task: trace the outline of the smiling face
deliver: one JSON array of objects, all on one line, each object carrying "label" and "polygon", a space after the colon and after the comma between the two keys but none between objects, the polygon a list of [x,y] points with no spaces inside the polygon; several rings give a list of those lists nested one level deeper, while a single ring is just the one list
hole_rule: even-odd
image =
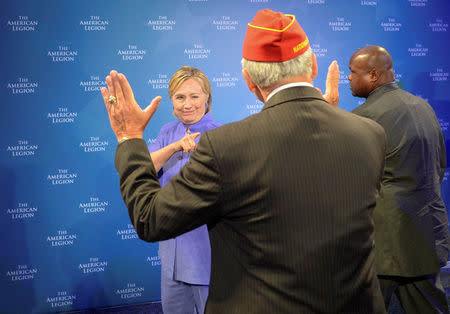
[{"label": "smiling face", "polygon": [[206,106],[208,99],[208,95],[204,93],[200,84],[197,80],[193,78],[189,78],[182,83],[178,88],[173,95],[171,99],[173,104],[174,111],[174,115],[183,123],[187,125],[191,125],[197,123],[205,115],[206,111]]}]

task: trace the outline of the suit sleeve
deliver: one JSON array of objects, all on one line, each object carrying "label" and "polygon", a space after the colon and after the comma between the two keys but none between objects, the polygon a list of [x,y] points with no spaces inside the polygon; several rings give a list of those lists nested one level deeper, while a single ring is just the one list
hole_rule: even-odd
[{"label": "suit sleeve", "polygon": [[116,151],[115,162],[120,179],[120,190],[129,214],[130,219],[139,237],[146,241],[151,242],[169,239],[208,223],[214,223],[219,216],[221,192],[219,172],[213,157],[213,152],[208,138],[205,134],[201,139],[197,150],[191,155],[190,162],[183,168],[179,174],[173,177],[165,187],[161,188],[146,145],[145,141],[140,139],[132,139],[119,144]]}]

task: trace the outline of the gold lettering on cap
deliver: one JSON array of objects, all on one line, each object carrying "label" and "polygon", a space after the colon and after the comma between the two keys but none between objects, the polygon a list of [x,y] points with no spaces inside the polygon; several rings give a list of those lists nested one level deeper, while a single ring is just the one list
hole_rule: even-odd
[{"label": "gold lettering on cap", "polygon": [[297,46],[293,47],[294,54],[295,53],[296,53],[308,45],[309,41],[307,37],[303,42],[299,43]]}]

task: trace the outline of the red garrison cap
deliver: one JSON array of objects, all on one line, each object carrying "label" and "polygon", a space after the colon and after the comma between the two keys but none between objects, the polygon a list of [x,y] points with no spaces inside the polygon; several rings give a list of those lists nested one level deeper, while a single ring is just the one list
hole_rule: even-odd
[{"label": "red garrison cap", "polygon": [[251,61],[268,62],[281,62],[290,60],[304,53],[309,47],[309,41],[305,33],[293,15],[284,14],[280,12],[275,12],[269,9],[258,11],[251,23],[248,24],[243,46],[243,58]]}]

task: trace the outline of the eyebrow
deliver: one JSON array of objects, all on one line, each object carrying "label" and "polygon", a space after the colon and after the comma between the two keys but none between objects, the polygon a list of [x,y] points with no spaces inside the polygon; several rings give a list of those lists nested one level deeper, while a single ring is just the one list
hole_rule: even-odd
[{"label": "eyebrow", "polygon": [[[199,95],[202,93],[200,92],[190,92],[192,93],[188,93],[187,95]],[[182,93],[175,93],[174,96],[185,96],[187,94]]]}]

